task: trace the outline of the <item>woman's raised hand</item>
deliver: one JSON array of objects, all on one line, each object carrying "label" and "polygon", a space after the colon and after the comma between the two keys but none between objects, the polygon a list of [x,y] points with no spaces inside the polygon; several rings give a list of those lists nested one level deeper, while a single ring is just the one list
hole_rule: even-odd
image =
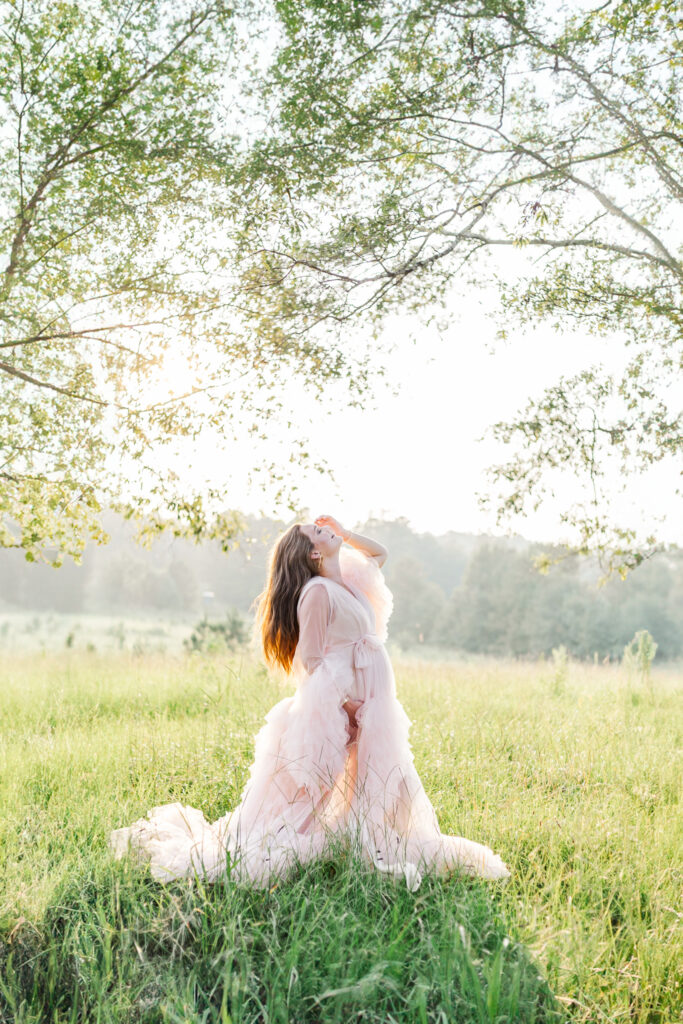
[{"label": "woman's raised hand", "polygon": [[345,540],[349,533],[349,531],[344,529],[337,519],[328,515],[317,516],[314,523],[318,526],[324,526],[330,528],[334,533],[339,535]]}]

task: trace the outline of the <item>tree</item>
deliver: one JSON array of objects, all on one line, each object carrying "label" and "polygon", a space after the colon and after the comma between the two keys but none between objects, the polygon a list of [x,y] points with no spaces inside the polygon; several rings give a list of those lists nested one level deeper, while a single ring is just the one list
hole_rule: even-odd
[{"label": "tree", "polygon": [[503,543],[487,543],[476,550],[468,563],[462,584],[454,592],[442,612],[436,627],[437,638],[444,644],[479,653],[510,654],[518,655],[527,653],[530,647],[530,618],[529,611],[535,582],[543,577],[533,572],[530,554],[509,551]]},{"label": "tree", "polygon": [[[131,515],[145,514],[155,528],[171,521],[176,532],[218,537],[227,545],[240,524],[239,516],[227,512],[220,488],[189,487],[164,454],[164,446],[182,451],[203,428],[219,448],[242,429],[257,443],[286,409],[281,397],[282,376],[293,373],[316,390],[325,379],[350,375],[351,397],[364,391],[364,369],[342,350],[299,339],[249,307],[249,284],[243,277],[234,289],[234,252],[247,199],[235,157],[241,134],[233,119],[240,59],[259,33],[248,0],[146,0],[132,5],[100,0],[8,0],[0,29],[0,252],[5,257],[0,276],[0,546],[23,548],[28,560],[43,558],[58,565],[65,554],[78,558],[88,536],[105,539],[100,513],[106,503]],[[254,474],[281,480],[283,497],[293,494],[280,467],[255,457]],[[290,439],[292,464],[307,460],[305,439]],[[260,276],[252,271],[252,288],[261,288]]]},{"label": "tree", "polygon": [[553,650],[563,646],[572,656],[583,659],[619,657],[627,640],[638,630],[646,629],[661,640],[660,655],[665,658],[678,658],[682,648],[680,601],[676,588],[680,574],[679,559],[663,554],[643,565],[638,573],[624,581],[616,577],[600,588],[595,584],[594,571],[578,560],[563,560],[544,575],[534,570],[534,561],[540,546],[529,544],[525,550],[512,550],[507,541],[482,544],[471,556],[462,583],[454,590],[436,622],[434,641],[467,651],[505,656],[550,656]]},{"label": "tree", "polygon": [[423,565],[415,558],[408,555],[393,559],[387,571],[387,581],[393,595],[393,609],[390,622],[390,636],[400,644],[409,647],[416,644],[427,643],[431,640],[435,623],[445,603],[445,596],[440,587],[429,579]]},{"label": "tree", "polygon": [[[615,473],[623,480],[664,459],[679,460],[683,443],[683,415],[670,389],[683,360],[680,206],[683,195],[683,164],[681,28],[676,0],[609,0],[567,10],[539,0],[378,0],[322,4],[317,0],[278,0],[280,35],[269,70],[254,86],[271,115],[245,166],[259,190],[248,227],[263,238],[261,249],[245,251],[242,262],[245,279],[266,265],[267,285],[250,297],[263,316],[286,314],[290,332],[303,337],[322,328],[342,334],[362,316],[377,334],[388,312],[401,308],[433,313],[456,279],[478,285],[486,275],[500,287],[501,339],[514,324],[546,317],[558,331],[575,326],[624,340],[625,368],[612,374],[595,365],[558,382],[509,422],[495,424],[494,435],[512,448],[510,459],[492,469],[492,495],[500,521],[544,500],[558,473],[574,474],[583,482],[585,499],[564,509],[563,519],[574,531],[576,551],[597,551],[605,566],[625,572],[657,549],[656,537],[639,537],[631,524],[611,521],[608,501]],[[495,267],[494,253],[510,245],[537,256],[519,281],[507,281]]]},{"label": "tree", "polygon": [[387,547],[392,556],[387,568],[387,576],[393,578],[394,566],[405,557],[421,564],[430,581],[438,585],[445,595],[450,593],[461,580],[467,563],[467,554],[465,547],[472,544],[473,537],[451,533],[437,538],[429,533],[415,533],[404,516],[393,520],[371,519],[356,528],[359,533],[376,538]]}]

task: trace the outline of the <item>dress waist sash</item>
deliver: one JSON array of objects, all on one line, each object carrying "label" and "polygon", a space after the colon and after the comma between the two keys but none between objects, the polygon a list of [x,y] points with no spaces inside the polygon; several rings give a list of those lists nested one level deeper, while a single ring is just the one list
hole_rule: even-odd
[{"label": "dress waist sash", "polygon": [[354,669],[363,669],[370,665],[374,652],[382,649],[382,644],[378,636],[373,633],[369,633],[363,635],[347,644],[336,644],[328,650],[331,654],[335,650],[353,647],[352,656]]}]

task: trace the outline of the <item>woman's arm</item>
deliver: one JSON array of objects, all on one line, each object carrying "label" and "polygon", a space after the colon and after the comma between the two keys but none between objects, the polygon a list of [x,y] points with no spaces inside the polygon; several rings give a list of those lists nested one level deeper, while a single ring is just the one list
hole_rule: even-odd
[{"label": "woman's arm", "polygon": [[304,666],[306,673],[311,674],[318,666],[322,662],[330,616],[330,603],[326,588],[324,584],[311,585],[301,599],[298,610],[299,630],[299,636],[296,653]]},{"label": "woman's arm", "polygon": [[375,560],[380,568],[383,566],[388,555],[387,549],[378,542],[360,535],[348,531],[342,535],[346,543],[362,552]]},{"label": "woman's arm", "polygon": [[315,521],[317,526],[327,526],[340,535],[346,543],[374,559],[380,568],[384,565],[388,554],[387,549],[378,542],[371,539],[344,529],[338,521],[330,516],[320,516]]}]

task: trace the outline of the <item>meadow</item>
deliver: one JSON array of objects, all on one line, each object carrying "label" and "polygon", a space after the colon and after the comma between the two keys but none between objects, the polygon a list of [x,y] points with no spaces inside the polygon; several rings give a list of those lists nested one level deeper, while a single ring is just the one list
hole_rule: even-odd
[{"label": "meadow", "polygon": [[110,830],[133,821],[158,804],[180,799],[214,820],[239,801],[263,714],[287,692],[249,654],[220,656],[63,650],[0,654],[0,1019],[4,1023],[179,1022],[420,1022],[614,1022],[675,1024],[683,1008],[683,669],[655,667],[650,684],[620,666],[395,658],[398,695],[412,721],[414,760],[444,830],[485,842],[503,855],[513,874],[507,885],[454,876],[426,879],[416,893],[354,862],[350,855],[302,868],[268,890],[192,880],[160,885],[128,861],[113,861],[105,844]]}]

